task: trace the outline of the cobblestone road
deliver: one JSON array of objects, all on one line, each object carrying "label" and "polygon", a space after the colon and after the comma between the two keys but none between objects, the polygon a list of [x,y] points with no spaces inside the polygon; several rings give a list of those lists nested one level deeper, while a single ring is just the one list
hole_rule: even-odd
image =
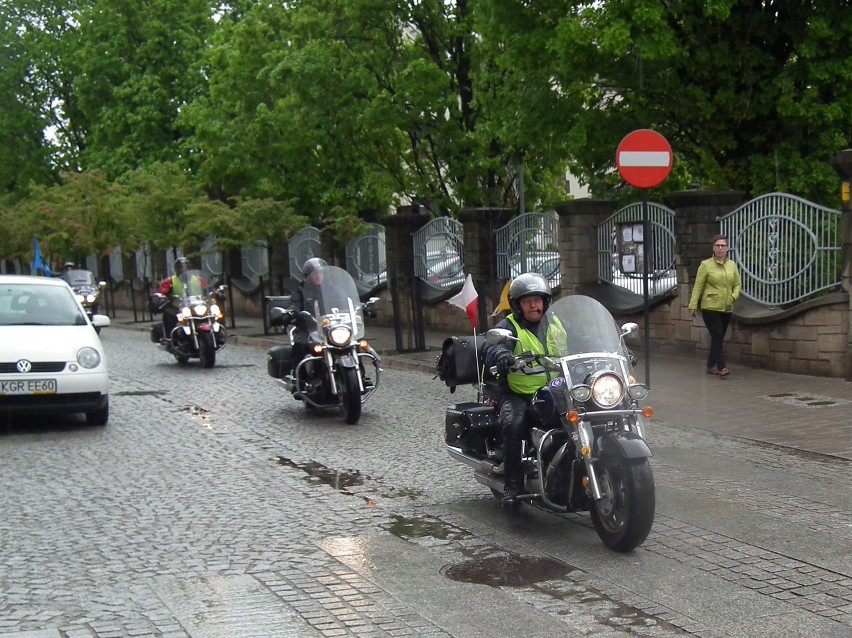
[{"label": "cobblestone road", "polygon": [[0,478],[7,487],[0,499],[0,637],[53,638],[293,636],[479,636],[522,635],[731,637],[852,636],[852,508],[848,461],[798,453],[659,423],[649,432],[657,490],[657,518],[646,544],[629,555],[616,555],[602,547],[585,515],[556,516],[527,508],[507,517],[464,467],[450,460],[441,443],[444,405],[473,398],[464,387],[453,395],[421,371],[388,370],[357,426],[346,426],[338,416],[308,413],[266,376],[264,350],[232,346],[221,352],[215,369],[180,368],[140,332],[109,329],[102,334],[113,374],[110,425],[92,429],[75,420],[12,421],[0,439]]}]

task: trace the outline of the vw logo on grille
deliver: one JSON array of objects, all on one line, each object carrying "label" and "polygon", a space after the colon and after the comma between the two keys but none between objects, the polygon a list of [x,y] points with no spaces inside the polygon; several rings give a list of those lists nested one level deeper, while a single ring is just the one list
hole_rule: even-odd
[{"label": "vw logo on grille", "polygon": [[24,373],[30,372],[32,368],[32,365],[30,361],[24,359],[17,361],[16,366],[18,371]]}]

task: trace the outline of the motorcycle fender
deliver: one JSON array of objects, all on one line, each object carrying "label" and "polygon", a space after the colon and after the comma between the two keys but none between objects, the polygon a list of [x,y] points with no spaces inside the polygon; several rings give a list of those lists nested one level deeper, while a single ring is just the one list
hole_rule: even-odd
[{"label": "motorcycle fender", "polygon": [[636,433],[624,431],[620,431],[604,435],[596,440],[595,444],[596,448],[596,455],[597,459],[606,454],[612,454],[623,458],[630,459],[647,458],[652,457],[652,453],[646,442]]},{"label": "motorcycle fender", "polygon": [[357,368],[357,363],[354,357],[350,355],[344,355],[336,359],[336,366],[340,368]]},{"label": "motorcycle fender", "polygon": [[201,332],[210,332],[211,330],[211,325],[208,323],[202,323],[198,325],[198,331]]},{"label": "motorcycle fender", "polygon": [[185,325],[181,328],[185,335],[189,336],[191,333],[192,332],[190,327]]}]

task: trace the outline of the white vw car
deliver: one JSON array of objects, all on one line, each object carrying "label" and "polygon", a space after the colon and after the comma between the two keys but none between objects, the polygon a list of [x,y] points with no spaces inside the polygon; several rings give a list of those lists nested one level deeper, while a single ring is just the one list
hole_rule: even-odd
[{"label": "white vw car", "polygon": [[0,414],[16,413],[84,413],[88,424],[105,425],[109,419],[108,369],[104,350],[95,329],[109,326],[110,318],[104,315],[94,315],[90,320],[67,283],[61,278],[13,275],[0,275]]}]

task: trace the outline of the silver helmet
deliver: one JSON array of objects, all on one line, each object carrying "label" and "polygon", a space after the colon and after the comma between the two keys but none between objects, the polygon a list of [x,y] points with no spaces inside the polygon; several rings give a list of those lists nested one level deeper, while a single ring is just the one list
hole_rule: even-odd
[{"label": "silver helmet", "polygon": [[509,288],[508,295],[509,304],[516,319],[523,319],[523,313],[520,306],[520,300],[529,296],[540,296],[544,303],[544,311],[546,312],[550,304],[552,296],[550,287],[547,281],[541,274],[535,273],[524,273],[515,278],[512,282]]}]

